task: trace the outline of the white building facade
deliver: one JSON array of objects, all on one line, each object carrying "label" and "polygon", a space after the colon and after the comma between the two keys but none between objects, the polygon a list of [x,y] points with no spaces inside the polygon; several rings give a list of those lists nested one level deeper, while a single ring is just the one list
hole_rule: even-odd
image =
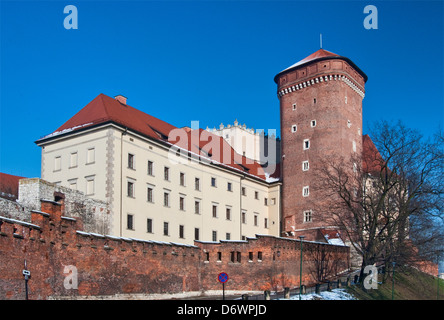
[{"label": "white building facade", "polygon": [[[219,146],[211,146],[200,140],[207,132],[198,130],[179,129],[127,105],[126,98],[119,96],[114,99],[102,94],[87,105],[55,132],[35,141],[42,149],[42,159],[41,176],[44,180],[84,192],[87,196],[108,202],[110,214],[110,233],[116,236],[170,242],[193,244],[194,240],[207,241],[240,240],[260,234],[279,236],[280,220],[280,182],[264,172],[258,162],[249,163],[246,158],[236,153],[221,140],[221,155],[216,157]],[[185,137],[181,143],[171,143],[172,131],[177,136]],[[197,143],[193,140],[193,135],[199,139]],[[181,148],[172,149],[173,145]],[[175,153],[171,150],[184,151]]]}]

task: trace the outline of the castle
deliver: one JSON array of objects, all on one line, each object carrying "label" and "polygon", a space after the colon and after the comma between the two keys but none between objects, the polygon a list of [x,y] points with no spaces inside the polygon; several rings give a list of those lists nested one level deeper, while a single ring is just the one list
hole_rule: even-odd
[{"label": "castle", "polygon": [[35,141],[42,149],[41,178],[50,182],[82,191],[88,196],[108,203],[110,208],[110,231],[112,235],[192,244],[194,240],[214,241],[223,240],[242,240],[259,234],[293,236],[303,234],[310,240],[325,240],[321,231],[328,227],[309,203],[316,199],[316,193],[309,187],[322,155],[335,153],[345,156],[362,153],[362,102],[367,76],[348,58],[321,49],[274,76],[280,102],[281,140],[265,139],[244,125],[222,126],[217,130],[184,127],[178,128],[128,105],[126,97],[119,95],[114,98],[100,94],[54,132]]},{"label": "castle", "polygon": [[[206,281],[204,263],[217,261],[229,269],[249,257],[248,262],[261,262],[260,272],[245,265],[245,271],[260,277],[275,267],[272,263],[264,270],[262,261],[278,261],[283,249],[288,266],[285,272],[292,275],[292,284],[297,281],[298,237],[303,235],[313,249],[322,243],[339,252],[337,257],[343,271],[349,267],[349,248],[345,246],[337,227],[329,225],[313,207],[313,202],[321,201],[311,186],[323,155],[337,155],[347,159],[362,155],[367,147],[374,147],[370,139],[362,135],[362,104],[367,76],[348,58],[321,49],[275,75],[280,104],[281,138],[261,135],[237,124],[204,130],[193,126],[179,128],[130,106],[125,96],[110,97],[101,93],[55,131],[37,140],[36,144],[41,147],[41,180],[19,180],[22,195],[18,195],[17,216],[0,214],[3,227],[1,241],[8,245],[15,239],[25,240],[28,252],[32,252],[33,241],[46,238],[54,247],[40,244],[43,250],[55,250],[68,260],[74,260],[67,252],[78,255],[74,249],[64,250],[75,244],[79,247],[105,248],[101,258],[106,266],[110,259],[120,265],[121,261],[110,248],[118,247],[135,253],[138,267],[130,272],[142,272],[144,257],[151,251],[160,267],[170,260],[156,254],[162,250],[164,256],[183,254],[182,264],[190,267],[190,277],[175,269],[174,292],[213,288]],[[26,203],[30,190],[39,190],[32,206]],[[75,214],[72,209],[83,199],[92,199]],[[95,291],[88,287],[84,294],[108,294],[113,291]],[[63,294],[63,289],[54,289],[40,296]],[[143,289],[136,287],[121,289],[126,292],[137,292]],[[40,236],[29,236],[36,231]],[[6,207],[11,208],[9,197]],[[95,253],[89,249],[88,257]],[[37,208],[42,200],[42,210]],[[15,220],[19,214],[22,221]],[[149,242],[150,250],[144,247]]]}]

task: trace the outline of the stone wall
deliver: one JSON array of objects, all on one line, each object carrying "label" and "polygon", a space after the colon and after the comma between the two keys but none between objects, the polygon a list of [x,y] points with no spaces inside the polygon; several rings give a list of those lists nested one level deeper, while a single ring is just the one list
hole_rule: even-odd
[{"label": "stone wall", "polygon": [[54,200],[58,200],[63,197],[64,206],[62,206],[62,214],[65,216],[75,218],[83,223],[83,229],[88,232],[93,232],[105,234],[110,233],[111,216],[108,205],[106,202],[88,197],[82,192],[54,184],[38,178],[32,178],[28,179],[21,179],[19,182],[19,196],[17,201],[0,198],[0,215],[2,216],[27,222],[31,222],[31,210],[40,210],[40,199]]}]

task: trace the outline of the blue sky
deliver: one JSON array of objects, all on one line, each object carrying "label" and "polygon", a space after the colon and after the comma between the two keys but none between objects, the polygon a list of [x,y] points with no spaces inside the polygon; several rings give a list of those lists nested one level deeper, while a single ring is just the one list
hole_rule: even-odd
[{"label": "blue sky", "polygon": [[[128,104],[179,127],[189,125],[192,120],[198,120],[203,128],[238,121],[256,129],[279,129],[279,103],[273,78],[277,73],[319,49],[319,34],[323,33],[323,48],[351,59],[369,76],[363,103],[364,134],[368,123],[381,119],[398,120],[428,136],[444,125],[443,42],[444,34],[442,1],[229,1],[0,1],[0,172],[29,177],[40,177],[40,148],[33,144],[35,140],[55,130],[101,92],[112,97],[120,93],[128,97]],[[378,8],[378,30],[368,30],[363,27],[364,8],[369,3]],[[78,10],[78,30],[66,30],[62,24],[66,16],[63,12],[65,5],[75,5]]]}]

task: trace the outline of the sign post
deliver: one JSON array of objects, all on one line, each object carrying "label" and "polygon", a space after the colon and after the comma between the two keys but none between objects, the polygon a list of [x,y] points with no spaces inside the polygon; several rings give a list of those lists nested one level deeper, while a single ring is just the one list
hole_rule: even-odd
[{"label": "sign post", "polygon": [[27,264],[25,259],[25,267],[22,273],[25,279],[25,299],[28,300],[28,280],[30,279],[31,275],[30,271],[28,270],[27,269]]},{"label": "sign post", "polygon": [[225,291],[224,287],[225,283],[228,281],[228,274],[224,272],[223,272],[218,275],[218,280],[221,284],[222,282],[223,294],[223,300],[225,300]]}]

